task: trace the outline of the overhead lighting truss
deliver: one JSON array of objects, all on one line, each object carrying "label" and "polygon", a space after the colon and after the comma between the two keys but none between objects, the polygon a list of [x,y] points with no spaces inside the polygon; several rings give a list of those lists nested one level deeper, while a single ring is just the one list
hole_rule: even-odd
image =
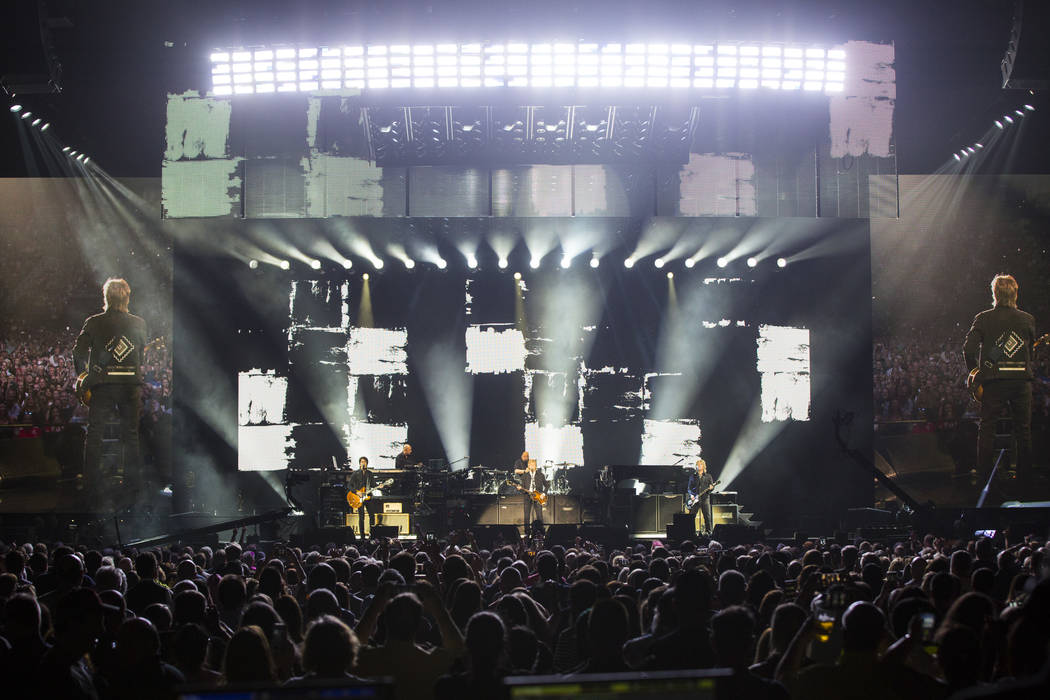
[{"label": "overhead lighting truss", "polygon": [[286,47],[216,50],[211,54],[212,94],[227,95],[352,90],[529,88],[698,90],[755,89],[841,93],[845,88],[847,51],[802,45],[730,42],[654,44],[640,43],[509,43],[383,44],[319,47]]}]

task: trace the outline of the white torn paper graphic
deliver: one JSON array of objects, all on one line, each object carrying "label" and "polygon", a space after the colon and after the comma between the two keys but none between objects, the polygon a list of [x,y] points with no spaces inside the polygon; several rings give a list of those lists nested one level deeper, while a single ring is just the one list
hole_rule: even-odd
[{"label": "white torn paper graphic", "polygon": [[350,375],[373,375],[408,374],[407,359],[407,331],[403,329],[391,329],[354,327],[349,330],[347,345],[347,359]]},{"label": "white torn paper graphic", "polygon": [[553,426],[549,425],[543,425],[533,422],[527,422],[525,426],[525,448],[531,458],[536,459],[539,465],[566,463],[576,465],[583,465],[583,437],[581,428],[576,425]]},{"label": "white torn paper graphic", "polygon": [[276,376],[272,371],[254,369],[240,372],[238,376],[238,424],[242,426],[253,425],[276,424],[284,422],[284,414],[288,384],[287,377]]},{"label": "white torn paper graphic", "polygon": [[678,464],[691,465],[699,458],[701,451],[701,430],[697,420],[659,420],[645,419],[642,437],[640,464],[647,465],[667,465]]},{"label": "white torn paper graphic", "polygon": [[349,424],[344,426],[344,435],[346,440],[349,462],[356,468],[358,459],[363,456],[369,458],[369,467],[377,469],[388,469],[394,467],[394,461],[408,437],[408,428],[407,424],[391,425],[352,420]]},{"label": "white torn paper graphic", "polygon": [[810,417],[810,334],[809,329],[761,325],[757,341],[757,368],[761,377],[762,422],[795,420],[808,421]]},{"label": "white torn paper graphic", "polygon": [[288,459],[287,450],[292,447],[291,433],[293,426],[289,425],[240,425],[238,429],[238,469],[245,471],[270,471],[288,468]]},{"label": "white torn paper graphic", "polygon": [[498,374],[524,370],[527,353],[524,336],[520,330],[512,326],[498,330],[492,326],[471,325],[467,327],[465,335],[466,347],[466,371],[475,374]]}]

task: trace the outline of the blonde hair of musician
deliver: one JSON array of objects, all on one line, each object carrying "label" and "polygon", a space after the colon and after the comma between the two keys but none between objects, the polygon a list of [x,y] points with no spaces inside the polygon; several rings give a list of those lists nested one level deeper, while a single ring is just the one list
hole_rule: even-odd
[{"label": "blonde hair of musician", "polygon": [[123,278],[109,278],[103,285],[103,308],[106,312],[111,308],[124,312],[128,312],[131,291],[130,286]]},{"label": "blonde hair of musician", "polygon": [[998,274],[993,279],[991,285],[994,306],[1005,306],[1016,308],[1019,287],[1015,278],[1010,275],[1002,274]]}]

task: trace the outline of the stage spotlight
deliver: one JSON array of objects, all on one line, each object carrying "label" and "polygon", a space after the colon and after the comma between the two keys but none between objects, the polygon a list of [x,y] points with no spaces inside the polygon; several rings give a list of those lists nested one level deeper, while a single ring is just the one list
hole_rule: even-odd
[{"label": "stage spotlight", "polygon": [[91,161],[90,157],[86,157],[85,155],[84,161],[83,161],[85,165],[90,164]]},{"label": "stage spotlight", "polygon": [[498,261],[498,267],[501,269],[505,269],[508,267],[509,263],[508,259],[504,257],[500,257]]},{"label": "stage spotlight", "polygon": [[1023,114],[1025,113],[1020,110],[1015,110],[1015,114],[1016,114],[1021,117],[1026,116]]},{"label": "stage spotlight", "polygon": [[521,280],[522,276],[520,272],[515,272],[514,275],[514,279],[517,280]]},{"label": "stage spotlight", "polygon": [[51,125],[50,124],[49,122],[45,122],[41,127],[41,131],[43,132],[49,129]]},{"label": "stage spotlight", "polygon": [[960,155],[956,153],[952,155],[956,161],[961,161]]},{"label": "stage spotlight", "polygon": [[31,126],[35,127],[39,125],[42,121],[42,119],[40,118],[36,118],[31,122]]},{"label": "stage spotlight", "polygon": [[471,269],[475,269],[478,267],[478,263],[477,258],[473,255],[468,255],[466,260],[467,266]]},{"label": "stage spotlight", "polygon": [[590,267],[593,268],[598,268],[600,264],[600,260],[598,256],[593,256],[590,261]]},{"label": "stage spotlight", "polygon": [[997,128],[1001,129],[1005,128],[1004,127],[1003,123],[999,120],[995,120],[995,124]]},{"label": "stage spotlight", "polygon": [[694,267],[696,263],[696,260],[692,258],[689,258],[685,260],[684,264],[686,268],[690,268],[690,269]]},{"label": "stage spotlight", "polygon": [[290,262],[287,260],[281,260],[279,264],[279,267],[283,270],[289,270],[290,268]]},{"label": "stage spotlight", "polygon": [[977,149],[983,149],[984,147],[982,143],[977,142],[977,143],[974,144]]},{"label": "stage spotlight", "polygon": [[635,262],[636,261],[632,258],[629,257],[624,260],[624,267],[629,269],[634,267]]},{"label": "stage spotlight", "polygon": [[251,259],[248,264],[250,269],[257,269],[259,265],[259,261],[255,259]]},{"label": "stage spotlight", "polygon": [[348,270],[352,268],[353,264],[352,260],[348,259],[344,259],[342,263],[343,267]]},{"label": "stage spotlight", "polygon": [[70,151],[71,150],[69,146],[65,146],[61,149],[63,153],[67,153],[67,155]]},{"label": "stage spotlight", "polygon": [[725,257],[719,257],[716,262],[717,266],[720,268],[725,268],[728,264],[729,260]]},{"label": "stage spotlight", "polygon": [[362,279],[367,282],[370,278],[370,277],[368,273],[364,273],[362,276]]},{"label": "stage spotlight", "polygon": [[976,152],[976,150],[972,147],[967,147],[966,151],[967,150],[970,154],[975,154]]},{"label": "stage spotlight", "polygon": [[376,258],[373,262],[375,269],[379,270],[383,268],[384,266],[384,262],[382,259]]},{"label": "stage spotlight", "polygon": [[408,258],[404,260],[404,264],[407,269],[413,269],[415,266],[415,262],[412,258]]},{"label": "stage spotlight", "polygon": [[22,114],[20,118],[24,120],[32,117],[32,113],[31,111],[27,111]]},{"label": "stage spotlight", "polygon": [[438,258],[436,264],[438,268],[443,270],[447,268],[447,261],[443,258]]},{"label": "stage spotlight", "polygon": [[15,113],[19,113],[22,109],[22,105],[18,104],[14,104],[9,107],[10,112]]},{"label": "stage spotlight", "polygon": [[567,256],[563,256],[560,264],[563,269],[567,269],[571,267],[572,261],[571,257]]},{"label": "stage spotlight", "polygon": [[1013,118],[1008,115],[1004,115],[1003,119],[1007,122],[1011,124],[1015,123],[1014,122]]},{"label": "stage spotlight", "polygon": [[1035,111],[1035,107],[1033,105],[1029,104],[1024,104],[1024,109],[1028,111]]},{"label": "stage spotlight", "polygon": [[675,274],[671,271],[669,271],[666,273],[668,280],[673,279],[674,275]]},{"label": "stage spotlight", "polygon": [[749,257],[746,261],[746,263],[749,268],[753,268],[757,266],[758,262],[757,258],[753,257]]},{"label": "stage spotlight", "polygon": [[533,269],[538,269],[540,266],[540,259],[536,257],[532,257],[530,261],[530,267]]},{"label": "stage spotlight", "polygon": [[663,268],[665,263],[664,259],[662,258],[657,258],[654,260],[654,264],[657,269]]},{"label": "stage spotlight", "polygon": [[81,154],[77,156],[77,160],[81,162],[83,162],[86,157],[86,155],[85,154]]},{"label": "stage spotlight", "polygon": [[71,150],[70,152],[69,150],[69,155],[71,158],[75,158],[77,156],[78,152],[75,150]]},{"label": "stage spotlight", "polygon": [[784,258],[778,258],[776,262],[777,266],[780,268],[785,268],[787,264],[787,260]]}]

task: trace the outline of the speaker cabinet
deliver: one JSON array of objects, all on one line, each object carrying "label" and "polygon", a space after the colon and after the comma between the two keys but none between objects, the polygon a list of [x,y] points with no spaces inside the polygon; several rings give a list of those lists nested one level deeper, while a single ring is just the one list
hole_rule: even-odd
[{"label": "speaker cabinet", "polygon": [[[396,531],[386,531],[380,536],[391,537],[412,534],[409,513],[385,513],[376,515],[376,531],[381,527],[394,527]],[[347,513],[346,518],[346,527],[356,530],[358,525],[358,513]],[[369,538],[372,534],[368,518],[366,515],[364,535]],[[393,535],[387,533],[389,532],[397,532]]]},{"label": "speaker cabinet", "polygon": [[734,525],[738,524],[738,504],[719,504],[717,505],[712,505],[712,517],[715,526],[722,525]]},{"label": "speaker cabinet", "polygon": [[632,521],[634,533],[663,533],[675,514],[683,512],[683,496],[679,494],[665,495],[644,496],[635,499]]},{"label": "speaker cabinet", "polygon": [[[336,528],[344,525],[344,521],[347,517],[348,507],[346,499],[346,489],[338,486],[322,486],[320,490],[320,527],[325,528]],[[356,515],[354,517],[356,524]]]},{"label": "speaker cabinet", "polygon": [[571,525],[577,525],[582,522],[580,502],[579,497],[568,495],[551,495],[547,505],[543,510],[546,524]]}]

